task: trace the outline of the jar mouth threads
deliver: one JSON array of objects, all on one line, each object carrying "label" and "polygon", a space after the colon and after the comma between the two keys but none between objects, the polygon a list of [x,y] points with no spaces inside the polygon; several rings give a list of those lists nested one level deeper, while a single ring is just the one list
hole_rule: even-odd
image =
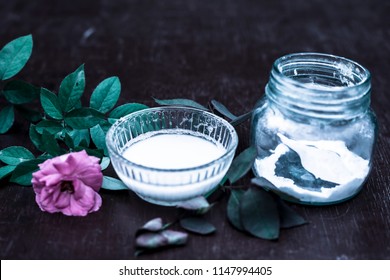
[{"label": "jar mouth threads", "polygon": [[368,70],[359,64],[351,60],[337,56],[319,53],[297,53],[284,56],[276,60],[271,71],[270,80],[266,87],[266,93],[270,100],[276,103],[281,107],[291,112],[317,118],[326,119],[350,119],[364,113],[368,110],[370,103],[371,78]]}]

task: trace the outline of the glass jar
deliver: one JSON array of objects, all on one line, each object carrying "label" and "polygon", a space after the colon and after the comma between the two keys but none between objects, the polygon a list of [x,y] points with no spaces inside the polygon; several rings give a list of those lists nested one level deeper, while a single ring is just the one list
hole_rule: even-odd
[{"label": "glass jar", "polygon": [[253,169],[259,183],[288,200],[304,204],[324,205],[342,202],[356,195],[364,184],[372,165],[372,158],[377,128],[375,115],[370,108],[370,98],[371,84],[369,71],[355,62],[345,58],[319,53],[297,53],[284,56],[276,60],[272,68],[269,81],[265,89],[265,95],[256,105],[252,119],[251,140],[257,151],[257,157],[253,165]]}]

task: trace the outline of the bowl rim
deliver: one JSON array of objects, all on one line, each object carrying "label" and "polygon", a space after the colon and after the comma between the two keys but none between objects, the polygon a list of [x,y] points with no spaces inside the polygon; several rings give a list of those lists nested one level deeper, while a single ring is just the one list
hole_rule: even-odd
[{"label": "bowl rim", "polygon": [[[203,110],[191,107],[181,106],[172,106],[161,106],[148,108],[137,111],[124,116],[119,119],[111,126],[106,135],[105,140],[109,155],[110,159],[113,156],[126,163],[126,165],[132,166],[140,169],[144,169],[149,170],[155,172],[175,172],[175,173],[192,171],[206,168],[211,166],[218,162],[224,161],[228,157],[233,153],[234,153],[238,145],[238,141],[239,141],[237,133],[235,129],[229,122],[222,118],[210,112]],[[115,149],[113,145],[112,136],[118,126],[123,123],[129,119],[142,114],[146,112],[161,111],[162,110],[183,110],[195,112],[204,114],[216,119],[222,123],[227,127],[229,131],[232,136],[232,140],[228,148],[221,156],[207,163],[200,165],[192,167],[180,168],[168,168],[170,169],[152,167],[135,163],[131,161],[126,158]]]}]

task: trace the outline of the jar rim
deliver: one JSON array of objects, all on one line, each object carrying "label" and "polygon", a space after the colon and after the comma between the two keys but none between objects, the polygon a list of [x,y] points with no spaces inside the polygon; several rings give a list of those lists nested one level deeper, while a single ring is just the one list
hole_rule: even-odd
[{"label": "jar rim", "polygon": [[[272,67],[272,71],[286,79],[287,79],[289,84],[302,88],[307,88],[311,91],[318,93],[319,92],[327,92],[338,91],[349,88],[358,87],[371,82],[371,74],[369,70],[357,62],[345,57],[329,54],[317,52],[299,52],[285,55],[275,60]],[[335,67],[335,70],[339,70],[343,75],[356,73],[360,80],[355,83],[344,86],[326,87],[316,88],[307,83],[303,83],[284,74],[283,69],[292,62],[299,63],[311,63],[313,66],[318,65],[331,65]]]}]

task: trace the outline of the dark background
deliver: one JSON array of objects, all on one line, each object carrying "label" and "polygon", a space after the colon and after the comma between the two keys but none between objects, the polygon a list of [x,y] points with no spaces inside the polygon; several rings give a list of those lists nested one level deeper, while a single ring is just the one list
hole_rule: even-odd
[{"label": "dark background", "polygon": [[[372,107],[376,111],[379,123],[379,134],[373,169],[366,185],[357,197],[340,205],[323,207],[291,206],[309,221],[309,225],[282,231],[278,241],[265,241],[240,233],[231,227],[226,217],[226,197],[206,216],[218,229],[213,236],[191,235],[186,246],[140,256],[146,259],[390,259],[390,193],[389,189],[390,109],[390,1],[309,1],[305,0],[283,1],[236,1],[228,0],[196,1],[175,0],[153,1],[100,0],[76,1],[0,1],[0,47],[16,37],[32,33],[34,40],[33,54],[26,66],[17,77],[57,92],[61,79],[85,62],[87,86],[85,99],[88,100],[91,92],[102,79],[115,75],[121,79],[122,93],[118,104],[137,102],[155,106],[153,98],[189,98],[205,105],[212,99],[220,101],[237,114],[248,112],[261,96],[274,60],[287,53],[311,51],[329,53],[347,57],[367,67],[372,72]],[[167,222],[176,219],[176,209],[148,204],[129,191],[114,192],[102,191],[103,205],[99,211],[82,218],[41,212],[35,201],[32,188],[9,184],[3,180],[0,187],[0,259],[134,259],[134,231],[148,220],[160,216]],[[23,145],[32,148],[27,135],[28,124],[19,120],[8,134],[0,136],[0,149],[12,145]],[[248,145],[249,122],[238,128],[241,150]],[[249,175],[239,183],[248,184]]]}]

